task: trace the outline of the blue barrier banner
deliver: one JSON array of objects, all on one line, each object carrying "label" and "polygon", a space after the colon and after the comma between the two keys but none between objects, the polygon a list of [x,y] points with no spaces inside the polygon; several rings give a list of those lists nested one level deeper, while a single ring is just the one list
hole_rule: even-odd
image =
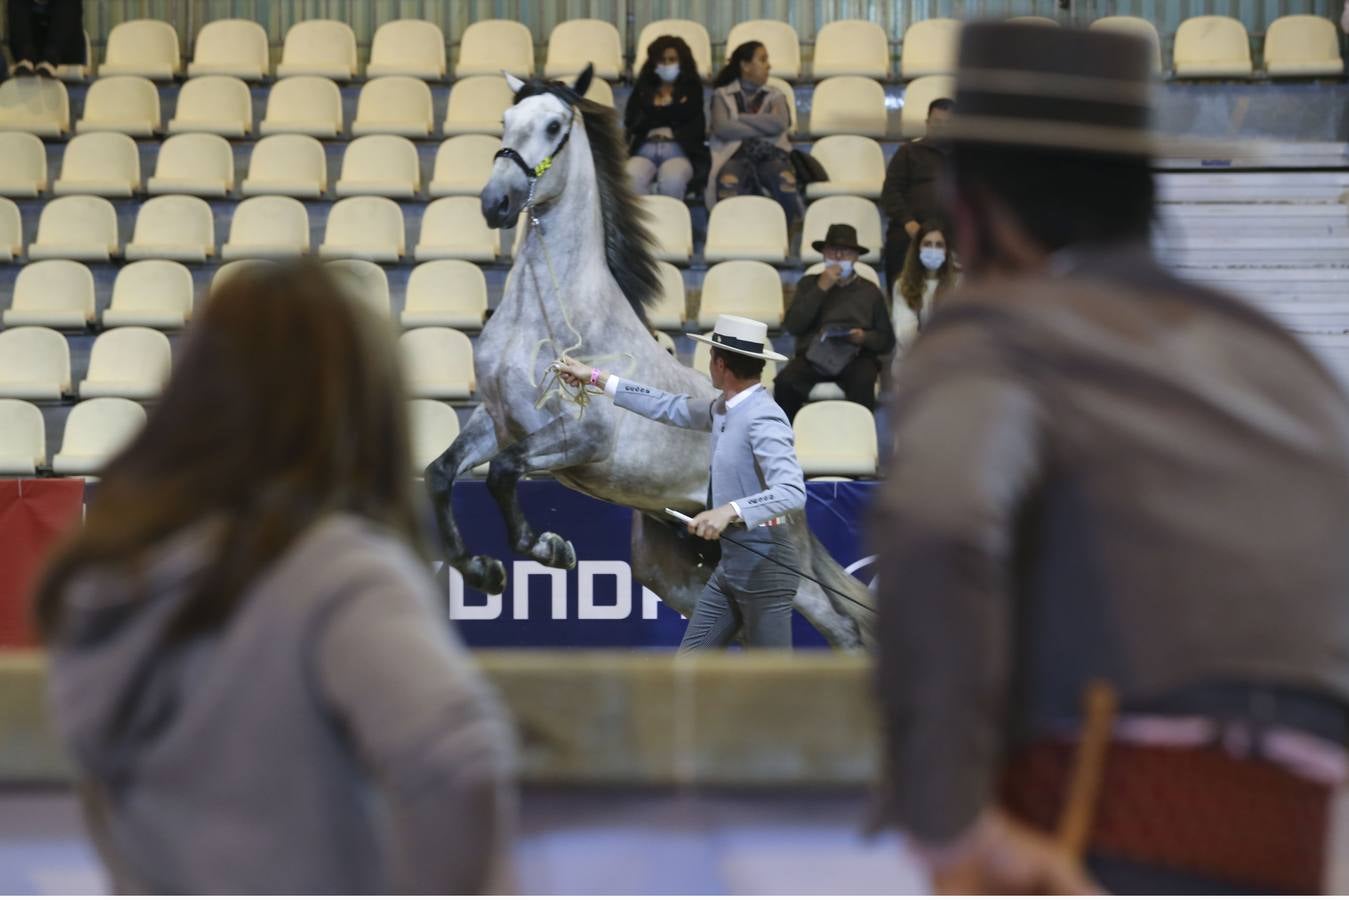
[{"label": "blue barrier banner", "polygon": [[[509,580],[503,596],[487,596],[466,587],[459,572],[441,567],[436,578],[446,593],[449,614],[468,644],[484,647],[676,647],[683,635],[686,620],[632,578],[630,544],[632,510],[582,495],[550,480],[521,481],[518,492],[525,513],[537,532],[554,531],[574,543],[578,566],[569,572],[545,568],[531,560],[515,558],[508,547],[503,520],[483,481],[463,481],[454,486],[454,509],[471,553],[492,555],[506,563]],[[862,526],[874,482],[808,482],[807,516],[812,530],[838,562],[860,579],[871,580],[871,560],[863,555]],[[798,614],[794,622],[794,641],[797,647],[825,646],[823,638]]]}]

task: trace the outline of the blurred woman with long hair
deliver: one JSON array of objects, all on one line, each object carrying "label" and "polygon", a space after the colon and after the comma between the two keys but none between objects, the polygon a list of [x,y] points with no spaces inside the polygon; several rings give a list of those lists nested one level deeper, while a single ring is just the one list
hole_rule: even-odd
[{"label": "blurred woman with long hair", "polygon": [[657,193],[684,201],[687,190],[698,190],[707,173],[706,131],[701,77],[687,43],[677,36],[662,35],[650,44],[645,62],[638,73],[624,113],[630,156],[626,169],[638,194]]},{"label": "blurred woman with long hair", "polygon": [[210,297],[188,335],[172,378],[141,434],[106,467],[83,528],[53,560],[39,590],[36,612],[50,655],[53,716],[79,771],[87,824],[117,891],[139,893],[457,893],[487,890],[498,876],[509,829],[511,739],[499,706],[443,619],[419,540],[403,386],[391,330],[318,265],[268,266],[243,271]]}]

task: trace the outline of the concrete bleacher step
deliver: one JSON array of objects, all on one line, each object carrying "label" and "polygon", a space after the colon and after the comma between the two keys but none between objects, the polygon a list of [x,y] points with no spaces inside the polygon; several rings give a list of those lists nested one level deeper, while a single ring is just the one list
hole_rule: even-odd
[{"label": "concrete bleacher step", "polygon": [[1290,172],[1286,173],[1205,173],[1187,174],[1163,173],[1157,179],[1159,201],[1163,203],[1260,203],[1283,204],[1306,203],[1343,203],[1349,193],[1349,172]]},{"label": "concrete bleacher step", "polygon": [[1349,283],[1334,280],[1310,281],[1282,280],[1279,276],[1280,270],[1248,270],[1250,278],[1242,280],[1235,280],[1210,277],[1202,273],[1192,273],[1185,275],[1191,280],[1212,286],[1217,289],[1232,291],[1251,296],[1305,296],[1310,298],[1349,299]]},{"label": "concrete bleacher step", "polygon": [[[1235,170],[1281,168],[1297,169],[1302,168],[1342,168],[1349,164],[1349,145],[1343,142],[1331,141],[1281,141],[1262,138],[1258,143],[1246,144],[1234,147],[1232,158],[1220,161],[1223,166]],[[1161,158],[1154,164],[1160,170],[1201,170],[1209,172],[1213,170],[1214,160],[1191,158],[1187,159]]]},{"label": "concrete bleacher step", "polygon": [[1311,350],[1331,371],[1349,391],[1349,334],[1337,333],[1299,333],[1299,337]]},{"label": "concrete bleacher step", "polygon": [[1297,332],[1332,334],[1349,333],[1349,301],[1341,301],[1336,303],[1319,304],[1309,309],[1307,304],[1276,302],[1258,304],[1259,308],[1278,321],[1288,329]]},{"label": "concrete bleacher step", "polygon": [[1349,301],[1349,290],[1342,288],[1325,288],[1318,285],[1314,290],[1260,282],[1248,284],[1241,282],[1207,282],[1208,286],[1233,294],[1262,306],[1272,303],[1298,305],[1309,309],[1318,310],[1324,307],[1337,307],[1341,302]]},{"label": "concrete bleacher step", "polygon": [[1338,186],[1342,188],[1349,187],[1349,172],[1202,172],[1198,173],[1158,173],[1157,182],[1164,187],[1179,185],[1192,186],[1201,185],[1216,188],[1223,187],[1236,190],[1273,186],[1331,187]]},{"label": "concrete bleacher step", "polygon": [[1243,281],[1258,279],[1263,281],[1276,280],[1281,283],[1291,282],[1336,284],[1343,283],[1349,291],[1349,260],[1344,260],[1339,266],[1271,268],[1267,274],[1259,273],[1260,266],[1254,265],[1243,268],[1226,267],[1213,269],[1183,266],[1174,267],[1180,275],[1198,280],[1227,281]]},{"label": "concrete bleacher step", "polygon": [[1343,250],[1291,248],[1274,249],[1268,248],[1253,249],[1247,248],[1209,248],[1189,249],[1170,247],[1160,251],[1158,255],[1161,260],[1171,266],[1193,268],[1244,267],[1248,270],[1260,268],[1334,266],[1349,262]]},{"label": "concrete bleacher step", "polygon": [[1194,204],[1164,202],[1161,209],[1164,218],[1188,222],[1200,222],[1257,221],[1265,224],[1276,218],[1280,224],[1328,224],[1349,223],[1349,205],[1332,203],[1198,203]]},{"label": "concrete bleacher step", "polygon": [[1331,256],[1337,253],[1342,254],[1339,258],[1349,262],[1349,237],[1301,235],[1290,237],[1282,233],[1257,236],[1247,236],[1239,234],[1187,230],[1175,240],[1161,245],[1170,253],[1217,249],[1248,252],[1257,260],[1266,252],[1279,252],[1291,250],[1319,251]]},{"label": "concrete bleacher step", "polygon": [[1336,250],[1340,244],[1349,244],[1349,224],[1338,226],[1315,226],[1305,227],[1281,225],[1273,229],[1266,223],[1234,223],[1228,226],[1163,223],[1154,232],[1155,245],[1199,249],[1209,246],[1226,246],[1238,240],[1254,251],[1275,247],[1297,245],[1314,241],[1334,242]]}]

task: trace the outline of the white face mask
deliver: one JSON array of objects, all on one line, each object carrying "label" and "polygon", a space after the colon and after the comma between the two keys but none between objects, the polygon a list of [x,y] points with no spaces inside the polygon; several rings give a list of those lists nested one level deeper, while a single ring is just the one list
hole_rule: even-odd
[{"label": "white face mask", "polygon": [[920,261],[924,268],[930,271],[937,271],[944,265],[946,257],[946,253],[943,249],[932,247],[924,247],[920,249],[919,255]]},{"label": "white face mask", "polygon": [[832,260],[832,264],[838,266],[840,270],[840,278],[846,279],[852,276],[854,269],[854,262],[851,260]]},{"label": "white face mask", "polygon": [[655,67],[655,72],[662,81],[668,83],[673,83],[678,77],[680,73],[680,67],[678,63],[672,63],[670,64],[660,64]]}]

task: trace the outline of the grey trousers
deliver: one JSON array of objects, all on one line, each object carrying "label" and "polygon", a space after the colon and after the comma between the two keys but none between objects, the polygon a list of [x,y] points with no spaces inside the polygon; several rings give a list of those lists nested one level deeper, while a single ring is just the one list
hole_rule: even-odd
[{"label": "grey trousers", "polygon": [[682,654],[727,646],[743,631],[745,646],[752,648],[792,648],[791,615],[800,577],[779,563],[795,566],[790,539],[749,539],[743,529],[737,529],[736,538],[770,557],[765,559],[741,547],[722,540],[722,559],[705,586],[688,624],[678,652]]}]

